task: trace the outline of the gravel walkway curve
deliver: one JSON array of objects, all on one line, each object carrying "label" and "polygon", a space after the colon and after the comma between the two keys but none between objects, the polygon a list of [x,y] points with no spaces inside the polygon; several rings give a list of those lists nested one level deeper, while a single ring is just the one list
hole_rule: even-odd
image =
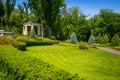
[{"label": "gravel walkway curve", "polygon": [[103,49],[104,49],[104,50],[114,54],[116,54],[120,55],[120,51],[110,48],[106,47],[97,47]]}]

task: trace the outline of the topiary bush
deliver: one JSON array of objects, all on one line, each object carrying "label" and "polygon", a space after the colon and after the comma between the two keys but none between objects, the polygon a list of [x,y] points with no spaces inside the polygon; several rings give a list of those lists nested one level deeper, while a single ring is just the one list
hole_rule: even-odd
[{"label": "topiary bush", "polygon": [[70,43],[75,44],[77,44],[78,43],[77,38],[75,33],[73,32],[70,37]]},{"label": "topiary bush", "polygon": [[87,43],[82,41],[80,41],[79,44],[79,49],[88,49],[89,48]]},{"label": "topiary bush", "polygon": [[28,42],[30,40],[25,36],[18,36],[18,38],[17,36],[15,40],[21,42]]},{"label": "topiary bush", "polygon": [[102,43],[109,43],[109,39],[106,33],[103,38]]},{"label": "topiary bush", "polygon": [[0,36],[0,44],[9,44],[15,46],[13,47],[17,47],[18,43],[14,40],[8,37],[4,36]]},{"label": "topiary bush", "polygon": [[25,51],[26,49],[26,44],[24,43],[19,43],[18,46],[18,50]]},{"label": "topiary bush", "polygon": [[115,34],[111,40],[111,44],[112,46],[116,46],[119,45],[119,38],[118,34]]},{"label": "topiary bush", "polygon": [[88,41],[90,43],[95,43],[95,39],[94,35],[91,35]]}]

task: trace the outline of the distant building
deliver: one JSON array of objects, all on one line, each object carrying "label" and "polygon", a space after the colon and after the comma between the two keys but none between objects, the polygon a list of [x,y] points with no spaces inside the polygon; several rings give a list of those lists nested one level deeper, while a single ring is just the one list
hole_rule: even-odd
[{"label": "distant building", "polygon": [[32,29],[33,30],[34,28],[35,31],[36,36],[37,35],[41,35],[43,38],[43,26],[42,28],[41,24],[32,22],[28,22],[24,24],[23,27],[23,35],[29,35]]},{"label": "distant building", "polygon": [[0,30],[0,36],[6,36],[10,38],[14,38],[14,33],[12,32],[5,32],[4,30]]}]

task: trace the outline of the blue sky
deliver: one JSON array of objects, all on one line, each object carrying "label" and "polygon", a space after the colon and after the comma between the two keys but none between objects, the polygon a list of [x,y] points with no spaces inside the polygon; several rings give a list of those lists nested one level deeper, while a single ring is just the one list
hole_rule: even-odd
[{"label": "blue sky", "polygon": [[[102,8],[108,8],[112,9],[116,12],[120,13],[120,0],[65,0],[65,4],[66,3],[68,8],[75,6],[77,6],[82,10],[84,14],[89,15],[87,14],[91,15],[89,17],[94,15],[100,12],[98,11]],[[16,6],[18,3],[22,4],[20,3],[25,2],[28,0],[16,0]]]}]

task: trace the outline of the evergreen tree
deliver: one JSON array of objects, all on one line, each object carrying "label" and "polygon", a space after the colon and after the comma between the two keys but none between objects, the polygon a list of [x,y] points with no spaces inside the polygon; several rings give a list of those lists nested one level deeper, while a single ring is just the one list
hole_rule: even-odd
[{"label": "evergreen tree", "polygon": [[95,43],[95,39],[94,35],[91,35],[88,41],[90,43]]},{"label": "evergreen tree", "polygon": [[3,0],[0,0],[0,17],[3,17],[4,13],[5,13],[4,8]]},{"label": "evergreen tree", "polygon": [[35,30],[33,28],[30,32],[29,38],[35,38]]},{"label": "evergreen tree", "polygon": [[120,45],[119,44],[119,38],[118,34],[115,34],[112,39],[111,41],[111,45],[114,46]]},{"label": "evergreen tree", "polygon": [[109,39],[106,33],[103,38],[102,43],[109,43]]},{"label": "evergreen tree", "polygon": [[96,42],[101,44],[102,42],[102,37],[100,33],[99,34],[97,38],[96,37]]},{"label": "evergreen tree", "polygon": [[77,44],[78,43],[77,38],[75,33],[73,32],[70,37],[70,43],[75,44]]}]

